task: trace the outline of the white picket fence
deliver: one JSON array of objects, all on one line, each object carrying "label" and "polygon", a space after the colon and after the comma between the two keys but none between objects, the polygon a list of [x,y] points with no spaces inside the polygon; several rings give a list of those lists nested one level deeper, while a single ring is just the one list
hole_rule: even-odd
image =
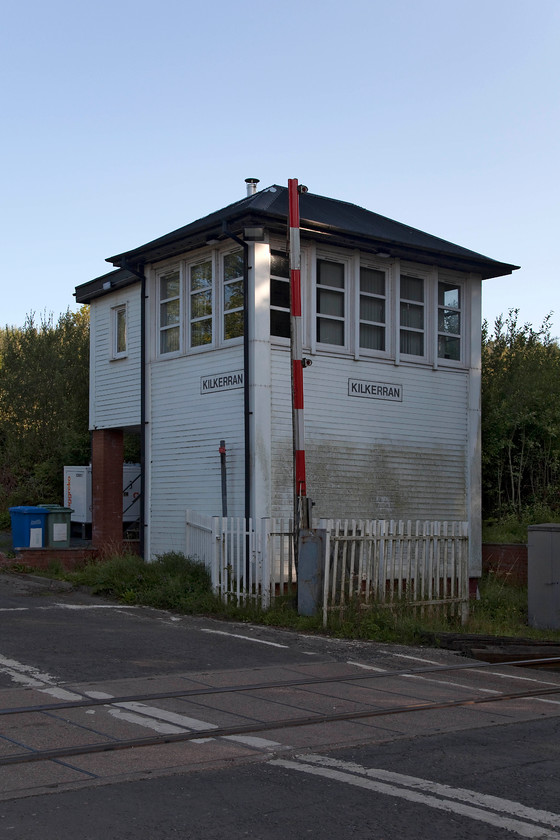
[{"label": "white picket fence", "polygon": [[[325,625],[330,611],[343,612],[349,605],[394,604],[403,602],[421,610],[438,606],[449,607],[465,618],[468,610],[469,587],[468,574],[468,532],[466,522],[331,520],[314,521],[313,527],[321,529],[326,533],[322,608]],[[262,519],[256,529],[250,519],[247,528],[244,518],[211,517],[189,509],[186,514],[186,555],[198,557],[210,571],[214,591],[224,599],[258,599],[266,607],[276,595],[290,592],[296,581],[292,521],[288,519]]]},{"label": "white picket fence", "polygon": [[468,527],[466,522],[321,520],[318,526],[326,531],[326,557],[323,594],[323,618],[326,625],[328,612],[335,610],[342,612],[350,604],[365,606],[373,603],[390,605],[398,602],[422,610],[438,606],[449,607],[465,619],[468,613],[469,587],[468,564]]},{"label": "white picket fence", "polygon": [[262,518],[257,529],[249,519],[247,528],[245,518],[212,517],[192,510],[186,510],[186,555],[196,557],[206,565],[211,575],[213,589],[223,600],[235,599],[242,601],[246,599],[258,599],[266,608],[276,595],[289,593],[296,583],[292,520],[285,518]]}]

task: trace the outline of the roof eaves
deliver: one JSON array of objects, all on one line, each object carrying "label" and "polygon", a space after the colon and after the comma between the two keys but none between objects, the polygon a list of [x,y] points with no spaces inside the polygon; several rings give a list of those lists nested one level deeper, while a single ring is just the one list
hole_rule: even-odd
[{"label": "roof eaves", "polygon": [[82,304],[88,304],[95,299],[112,293],[120,289],[134,284],[139,281],[138,276],[127,269],[117,269],[76,287],[75,292],[76,302]]}]

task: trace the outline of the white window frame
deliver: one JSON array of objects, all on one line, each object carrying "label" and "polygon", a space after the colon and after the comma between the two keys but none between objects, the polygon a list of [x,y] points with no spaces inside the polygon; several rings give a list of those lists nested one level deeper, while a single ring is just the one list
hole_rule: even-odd
[{"label": "white window frame", "polygon": [[[352,280],[352,258],[347,255],[317,249],[313,261],[313,304],[312,308],[313,326],[313,342],[316,350],[345,354],[354,351],[352,338],[353,330],[353,318],[350,317],[353,309],[351,302],[353,285]],[[319,312],[317,304],[318,292],[320,288],[331,288],[336,292],[344,292],[343,316],[335,316],[323,315]],[[344,266],[344,287],[329,287],[318,282],[318,265],[319,261],[335,263]],[[318,334],[318,317],[325,317],[325,318],[343,323],[344,335],[344,344],[334,344],[319,341]]]},{"label": "white window frame", "polygon": [[[467,363],[467,343],[470,337],[470,321],[468,292],[469,286],[466,278],[455,272],[442,270],[437,273],[434,295],[435,322],[434,327],[435,338],[434,345],[435,361],[438,367],[465,367]],[[451,309],[458,312],[460,317],[460,334],[451,334],[439,331],[439,309]],[[460,292],[460,305],[458,309],[439,305],[439,283],[458,287]],[[460,347],[459,359],[450,359],[439,356],[439,336],[459,337]]]},{"label": "white window frame", "polygon": [[[242,329],[241,335],[226,339],[225,334],[225,318],[228,313],[239,312],[243,313],[243,306],[225,310],[225,290],[226,286],[225,273],[225,260],[229,255],[240,253],[244,260],[246,251],[238,246],[231,248],[218,252],[219,265],[219,269],[216,276],[215,287],[219,330],[218,337],[220,346],[231,346],[243,342],[244,336]],[[244,276],[242,272],[241,276],[230,282],[236,282],[240,279],[244,282]]]},{"label": "white window frame", "polygon": [[[397,357],[399,361],[423,363],[429,362],[431,354],[430,339],[434,326],[431,311],[433,307],[433,283],[429,272],[421,271],[413,267],[401,264],[399,273],[398,292],[395,308],[396,313],[395,336]],[[417,306],[423,306],[423,325],[422,329],[401,324],[401,306],[402,302]],[[406,353],[401,348],[401,330],[413,333],[421,333],[423,337],[423,354]],[[403,276],[423,281],[424,300],[420,301],[403,297],[402,286]]]},{"label": "white window frame", "polygon": [[[353,274],[353,286],[352,293],[355,305],[354,318],[355,354],[356,358],[364,357],[371,358],[391,358],[393,343],[393,308],[392,304],[393,286],[393,276],[392,265],[386,261],[377,260],[366,253],[358,253],[355,262]],[[361,323],[374,323],[361,318],[361,268],[382,272],[385,276],[385,295],[381,296],[373,293],[364,293],[366,296],[384,300],[385,306],[385,323],[374,322],[385,329],[385,350],[362,347],[360,343]]]},{"label": "white window frame", "polygon": [[[156,328],[157,356],[164,359],[172,358],[176,357],[182,353],[184,344],[183,336],[184,326],[183,299],[184,276],[183,263],[171,264],[161,268],[156,273],[155,281],[157,293]],[[179,295],[171,298],[161,298],[161,280],[167,275],[178,272],[179,276]],[[174,300],[179,300],[179,320],[177,324],[161,325],[161,308],[163,304],[173,301]],[[179,346],[176,350],[162,351],[162,337],[163,333],[178,327],[179,342]]]},{"label": "white window frame", "polygon": [[[271,343],[286,345],[290,345],[290,336],[281,336],[272,333],[271,324],[271,312],[275,312],[287,313],[289,326],[288,331],[291,332],[291,309],[290,304],[291,296],[289,258],[289,254],[284,244],[284,247],[271,244],[270,249],[270,289],[269,293],[270,299],[269,331]],[[283,307],[272,304],[272,280],[276,280],[287,284],[288,290],[288,307]],[[284,277],[273,273],[272,264],[273,253],[286,258],[288,266],[288,276]],[[305,286],[303,280],[304,276],[303,263],[303,253],[301,270],[302,284],[302,308],[303,306],[303,290]]]},{"label": "white window frame", "polygon": [[[111,358],[115,360],[128,357],[128,311],[127,302],[111,307]],[[119,349],[119,316],[124,313],[125,336],[124,343],[124,349]]]},{"label": "white window frame", "polygon": [[[197,353],[215,349],[218,340],[217,331],[217,308],[218,304],[217,295],[217,284],[216,280],[217,270],[217,262],[215,249],[201,256],[196,259],[189,260],[185,265],[183,284],[185,288],[186,310],[185,322],[187,334],[185,344],[188,353]],[[210,262],[212,271],[212,277],[210,286],[212,294],[212,313],[211,317],[212,329],[212,340],[208,343],[197,345],[192,344],[191,326],[194,322],[192,316],[192,293],[190,284],[191,282],[191,269],[206,262]]]}]

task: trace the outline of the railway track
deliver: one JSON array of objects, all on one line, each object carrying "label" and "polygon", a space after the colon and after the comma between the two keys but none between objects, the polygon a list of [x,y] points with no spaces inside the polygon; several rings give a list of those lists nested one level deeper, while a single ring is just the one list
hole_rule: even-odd
[{"label": "railway track", "polygon": [[[266,694],[278,689],[295,690],[337,684],[354,685],[367,682],[367,688],[370,693],[370,704],[362,699],[361,704],[367,706],[358,710],[339,712],[321,712],[265,721],[259,720],[227,726],[210,725],[194,730],[130,738],[126,737],[93,743],[33,750],[0,757],[0,767],[65,759],[70,757],[206,739],[249,735],[253,736],[265,732],[346,721],[357,721],[367,718],[381,718],[393,715],[411,715],[422,712],[501,703],[560,694],[560,684],[542,683],[541,686],[522,691],[498,691],[482,696],[476,694],[448,699],[433,699],[381,707],[376,706],[376,682],[398,678],[416,678],[460,672],[481,671],[497,665],[487,662],[470,662],[451,665],[433,665],[401,670],[368,670],[359,673],[257,682],[250,684],[203,687],[98,698],[84,696],[80,700],[59,701],[0,709],[0,735],[2,728],[2,719],[35,714],[46,715],[56,712],[104,707],[119,707],[128,703],[142,703],[166,700],[189,700],[216,695],[232,695],[249,692],[261,694],[266,700]],[[509,662],[508,665],[527,666],[560,664],[560,657],[545,657],[537,663],[534,659]]]}]

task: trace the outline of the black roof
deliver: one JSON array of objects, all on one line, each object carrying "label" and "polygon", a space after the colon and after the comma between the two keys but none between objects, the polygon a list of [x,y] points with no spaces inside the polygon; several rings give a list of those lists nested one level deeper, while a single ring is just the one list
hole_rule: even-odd
[{"label": "black roof", "polygon": [[[302,239],[308,238],[341,246],[360,248],[371,253],[382,252],[391,256],[464,271],[472,271],[486,278],[509,275],[519,266],[503,263],[360,207],[353,204],[302,191],[300,195],[300,223]],[[239,235],[246,226],[263,225],[271,232],[287,235],[288,187],[273,185],[176,230],[134,249],[110,257],[106,260],[119,269],[128,269],[129,277],[121,274],[115,279],[119,285],[125,285],[136,280],[144,265],[172,257],[204,245],[208,239],[222,237],[224,228]],[[102,286],[115,272],[77,287],[76,296],[78,302],[86,302],[104,292]]]}]

